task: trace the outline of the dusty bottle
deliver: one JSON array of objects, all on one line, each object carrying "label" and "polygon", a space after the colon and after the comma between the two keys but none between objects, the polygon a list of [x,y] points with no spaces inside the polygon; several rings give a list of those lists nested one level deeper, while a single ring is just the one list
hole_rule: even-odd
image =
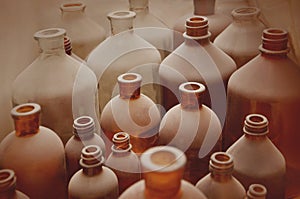
[{"label": "dusty bottle", "polygon": [[196,187],[204,193],[208,199],[240,199],[244,198],[246,192],[243,186],[232,174],[234,166],[234,161],[232,156],[224,152],[216,152],[211,156],[209,164],[210,173],[201,179],[197,182]]},{"label": "dusty bottle", "polygon": [[184,179],[194,184],[209,172],[208,165],[210,157],[213,153],[222,149],[221,136],[222,128],[219,119],[213,111],[205,105],[202,104],[202,98],[205,91],[205,86],[196,82],[188,82],[180,84],[179,90],[181,98],[181,103],[170,109],[163,117],[160,125],[159,134],[159,144],[166,145],[170,145],[180,149],[180,150],[184,151],[187,157],[187,162],[184,174]]},{"label": "dusty bottle", "polygon": [[264,185],[260,184],[251,184],[249,187],[249,188],[246,195],[245,199],[266,199],[267,191],[267,190]]},{"label": "dusty bottle", "polygon": [[[97,80],[94,73],[84,64],[65,54],[64,43],[65,30],[59,28],[43,29],[35,33],[34,37],[38,42],[41,52],[39,56],[23,71],[17,77],[13,83],[12,88],[12,101],[14,105],[30,102],[38,103],[42,108],[43,116],[40,121],[42,125],[50,128],[58,134],[65,144],[72,135],[72,130],[73,119],[83,115],[90,115],[94,120],[98,120],[97,85]],[[98,122],[96,128],[100,128]]]},{"label": "dusty bottle", "polygon": [[11,110],[11,114],[14,120],[15,130],[5,137],[0,144],[0,168],[4,168],[13,170],[18,178],[17,189],[26,194],[33,199],[52,199],[54,198],[65,199],[67,194],[67,186],[65,164],[65,156],[63,144],[57,135],[57,134],[48,128],[40,126],[40,116],[41,108],[38,104],[32,103],[27,103],[16,106]]},{"label": "dusty bottle", "polygon": [[254,183],[259,183],[264,185],[268,191],[268,196],[265,198],[274,199],[281,199],[285,198],[285,178],[286,166],[284,157],[267,136],[269,130],[268,127],[268,121],[266,117],[260,114],[250,114],[246,116],[243,130],[245,134],[237,140],[226,152],[233,156],[234,160],[234,176],[242,183],[244,187],[248,187]]},{"label": "dusty bottle", "polygon": [[193,198],[202,199],[206,198],[201,191],[200,191],[187,181],[181,179],[184,171],[184,167],[186,162],[186,157],[183,152],[178,149],[174,147],[168,146],[158,146],[147,150],[142,154],[141,159],[141,163],[143,168],[143,172],[144,179],[136,183],[123,192],[119,198],[120,199],[147,199],[151,198],[164,199],[166,198],[171,199],[189,199]]},{"label": "dusty bottle", "polygon": [[111,151],[112,142],[111,141],[115,133],[120,132],[129,132],[133,151],[139,155],[147,149],[157,144],[158,138],[158,132],[160,120],[161,120],[160,111],[154,102],[150,98],[143,94],[141,94],[140,88],[142,80],[142,76],[136,73],[124,73],[118,77],[119,90],[120,90],[119,94],[110,100],[104,108],[100,120],[100,125],[105,135],[105,140],[107,151]]},{"label": "dusty bottle", "polygon": [[158,76],[158,69],[161,59],[159,52],[155,47],[136,34],[133,29],[133,21],[136,15],[133,11],[117,11],[108,14],[109,21],[110,19],[112,36],[109,37],[94,49],[87,59],[88,66],[95,72],[99,83],[99,109],[101,114],[105,105],[111,100],[111,98],[117,95],[117,77],[122,74],[128,72],[135,72],[141,74],[144,78],[145,85],[143,85],[143,92],[148,96],[156,103],[160,103],[160,96],[161,98]]},{"label": "dusty bottle", "polygon": [[112,149],[111,147],[112,152],[108,157],[105,163],[105,165],[112,169],[117,176],[118,178],[119,188],[119,192],[120,194],[130,186],[141,179],[141,170],[140,161],[137,155],[131,150],[132,146],[130,143],[130,135],[124,132],[120,132],[115,134],[114,135],[112,140],[113,144]]},{"label": "dusty bottle", "polygon": [[60,8],[61,12],[61,18],[57,26],[66,30],[68,35],[72,38],[73,49],[74,53],[82,59],[86,59],[89,53],[100,43],[106,38],[106,34],[104,28],[98,24],[88,17],[86,16],[85,11],[86,5],[82,2],[70,2],[61,4]]},{"label": "dusty bottle", "polygon": [[70,179],[77,171],[81,169],[81,167],[79,163],[81,155],[81,152],[84,147],[84,146],[93,145],[98,145],[101,149],[102,153],[105,154],[105,144],[103,140],[100,136],[100,133],[96,132],[95,124],[93,118],[92,118],[88,116],[82,116],[75,119],[73,125],[73,134],[74,134],[68,141],[65,146],[66,160],[68,179]]},{"label": "dusty bottle", "polygon": [[16,177],[14,171],[9,169],[1,169],[0,172],[0,199],[29,199],[29,197],[23,193],[17,190],[16,189]]},{"label": "dusty bottle", "polygon": [[81,199],[85,198],[94,199],[117,199],[119,194],[118,189],[118,180],[116,176],[113,171],[103,165],[104,163],[104,158],[101,150],[99,146],[95,145],[88,145],[83,148],[81,157],[80,162],[82,169],[76,172],[71,179],[69,183],[68,189],[69,193],[69,199],[76,199],[80,198]]},{"label": "dusty bottle", "polygon": [[300,180],[300,161],[299,154],[300,146],[298,142],[300,139],[299,131],[300,132],[299,120],[297,119],[300,109],[300,91],[298,87],[300,84],[300,68],[287,56],[288,50],[287,44],[288,42],[288,34],[285,30],[274,28],[270,28],[263,31],[263,41],[260,47],[260,54],[234,73],[229,80],[227,98],[227,113],[223,136],[226,149],[241,136],[243,135],[242,131],[244,119],[247,114],[255,112],[265,115],[268,119],[270,132],[268,136],[285,157],[287,165],[287,196],[290,197],[299,194]]},{"label": "dusty bottle", "polygon": [[175,105],[178,104],[179,94],[178,88],[180,84],[189,81],[202,83],[207,87],[207,91],[203,97],[203,104],[204,104],[210,107],[216,112],[220,119],[225,117],[225,110],[216,109],[216,105],[224,106],[225,108],[227,82],[232,73],[236,70],[236,66],[232,58],[231,58],[212,43],[210,41],[210,33],[208,30],[209,23],[207,18],[199,16],[197,17],[193,17],[186,19],[186,31],[183,35],[186,41],[173,51],[161,64],[159,70],[160,81],[163,87],[163,104],[165,109],[168,110]]},{"label": "dusty bottle", "polygon": [[215,38],[214,44],[217,46],[234,59],[238,67],[240,67],[247,63],[250,60],[259,54],[258,48],[261,43],[261,38],[263,30],[266,28],[264,24],[258,18],[260,14],[260,9],[255,7],[245,7],[241,8],[237,8],[232,11],[233,22],[221,33]]}]

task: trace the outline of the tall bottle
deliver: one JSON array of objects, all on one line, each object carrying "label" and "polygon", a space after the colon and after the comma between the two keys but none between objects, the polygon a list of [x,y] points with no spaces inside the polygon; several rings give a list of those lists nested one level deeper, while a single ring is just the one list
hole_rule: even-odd
[{"label": "tall bottle", "polygon": [[212,155],[209,163],[210,173],[201,179],[197,182],[196,187],[204,193],[208,199],[240,199],[244,198],[246,192],[243,186],[232,174],[234,166],[234,161],[232,156],[224,152],[217,152]]},{"label": "tall bottle", "polygon": [[211,32],[211,35],[210,40],[213,42],[217,35],[219,35],[232,21],[231,17],[227,16],[223,14],[215,13],[215,0],[193,0],[194,6],[194,10],[193,14],[184,15],[178,19],[173,28],[175,31],[182,32],[182,34],[185,30],[185,22],[187,18],[202,16],[206,16],[208,18],[209,24],[209,32]]},{"label": "tall bottle", "polygon": [[260,14],[260,9],[255,7],[244,7],[242,8],[237,8],[232,11],[233,22],[221,33],[218,35],[214,41],[214,44],[217,46],[234,59],[238,67],[240,67],[247,63],[250,60],[259,54],[258,48],[261,42],[262,31],[266,28],[264,24],[258,18]]},{"label": "tall bottle", "polygon": [[95,145],[88,145],[83,148],[81,157],[80,162],[82,169],[76,172],[71,179],[69,183],[68,189],[69,193],[69,199],[87,198],[96,199],[117,199],[119,194],[118,189],[118,180],[116,176],[113,171],[103,165],[104,163],[104,158],[101,150],[99,146]]},{"label": "tall bottle", "polygon": [[118,77],[118,81],[120,93],[109,101],[103,110],[100,120],[100,124],[103,131],[106,136],[105,141],[107,149],[110,153],[112,144],[111,141],[115,133],[122,132],[129,132],[133,151],[138,154],[143,152],[147,149],[156,145],[158,140],[158,133],[160,121],[161,120],[160,111],[154,102],[150,98],[143,94],[141,94],[140,88],[142,80],[142,75],[135,73],[124,73]]},{"label": "tall bottle", "polygon": [[179,89],[181,99],[181,103],[170,109],[164,116],[161,122],[159,132],[159,143],[163,145],[170,145],[180,149],[180,150],[185,151],[187,158],[186,168],[184,174],[184,179],[194,184],[209,172],[208,165],[211,154],[222,149],[221,136],[222,128],[219,119],[213,111],[205,105],[202,104],[202,98],[205,91],[205,86],[196,82],[187,82],[180,84]]},{"label": "tall bottle", "polygon": [[186,41],[173,51],[161,64],[159,70],[160,81],[163,87],[163,104],[165,109],[168,110],[175,105],[178,104],[179,94],[178,88],[180,84],[189,81],[203,83],[209,90],[203,95],[203,103],[212,108],[217,114],[221,118],[225,117],[225,110],[216,110],[216,106],[218,105],[226,107],[225,100],[226,102],[226,92],[227,82],[230,76],[235,71],[236,66],[233,60],[221,50],[212,43],[210,41],[211,34],[208,30],[209,22],[206,17],[197,16],[186,19],[186,31],[183,35]]},{"label": "tall bottle", "polygon": [[128,72],[135,72],[141,74],[144,78],[145,85],[143,85],[144,93],[152,99],[156,103],[160,103],[160,88],[158,78],[158,67],[161,61],[161,58],[158,50],[152,45],[137,35],[133,29],[133,20],[137,14],[131,11],[117,11],[108,14],[109,21],[110,19],[112,36],[109,37],[94,49],[87,59],[88,66],[95,72],[99,83],[99,102],[100,106],[99,109],[101,114],[105,105],[109,102],[109,100],[117,94],[117,77],[122,74]]},{"label": "tall bottle", "polygon": [[86,5],[82,2],[75,1],[77,2],[62,3],[60,7],[61,13],[61,18],[56,27],[64,28],[72,39],[73,46],[73,50],[80,58],[85,59],[92,50],[100,43],[106,38],[106,34],[104,28],[98,24],[88,17],[86,16],[85,11]]},{"label": "tall bottle", "polygon": [[267,191],[266,187],[264,185],[260,184],[251,184],[249,187],[249,188],[246,195],[245,199],[266,199]]},{"label": "tall bottle", "polygon": [[121,194],[130,186],[141,179],[141,168],[140,161],[138,157],[131,149],[132,149],[132,145],[130,143],[130,135],[124,132],[120,132],[115,134],[114,135],[112,140],[113,144],[112,149],[111,147],[112,152],[108,157],[105,163],[105,165],[112,169],[117,176],[118,178],[119,189],[119,193]]},{"label": "tall bottle", "polygon": [[243,129],[244,135],[237,140],[226,152],[233,156],[234,160],[234,175],[245,187],[249,187],[252,183],[259,183],[265,185],[269,193],[267,197],[270,199],[285,198],[285,178],[286,166],[284,157],[267,136],[269,130],[268,127],[268,121],[266,117],[260,114],[248,114],[245,120]]},{"label": "tall bottle", "polygon": [[287,56],[288,50],[287,44],[288,42],[288,34],[285,30],[274,28],[263,30],[263,41],[260,47],[260,54],[234,73],[231,77],[228,85],[227,114],[224,129],[225,149],[238,139],[242,134],[243,122],[247,114],[255,112],[266,115],[270,123],[269,126],[270,132],[269,137],[285,157],[287,165],[287,191],[288,197],[299,194],[300,180],[300,161],[299,154],[300,146],[298,142],[300,139],[299,131],[300,132],[299,120],[297,119],[300,109],[300,91],[298,87],[300,84],[300,68]]},{"label": "tall bottle", "polygon": [[67,194],[67,186],[65,164],[65,156],[63,144],[57,135],[53,131],[46,127],[40,126],[40,118],[41,108],[38,104],[32,103],[27,103],[16,106],[11,110],[11,114],[14,121],[15,130],[5,137],[0,144],[0,168],[4,168],[13,170],[18,178],[17,189],[28,195],[31,199],[52,199],[54,198],[65,199]]},{"label": "tall bottle", "polygon": [[29,197],[23,193],[17,190],[16,189],[16,177],[14,171],[9,169],[1,169],[0,172],[0,199],[29,199]]},{"label": "tall bottle", "polygon": [[[14,105],[30,102],[38,103],[42,108],[43,115],[41,124],[55,131],[65,143],[72,135],[72,129],[73,119],[83,115],[90,115],[95,120],[97,120],[98,110],[97,95],[97,80],[94,73],[88,67],[82,63],[65,54],[64,43],[65,30],[59,28],[43,29],[35,33],[34,37],[38,42],[41,52],[39,56],[23,71],[17,77],[13,83],[12,88],[12,101]],[[97,127],[99,130],[99,125],[97,122]]]},{"label": "tall bottle", "polygon": [[193,198],[202,199],[206,198],[201,191],[197,190],[193,185],[186,181],[181,179],[184,171],[184,167],[186,162],[186,157],[183,152],[178,149],[174,147],[168,146],[158,146],[147,150],[142,154],[141,159],[141,163],[143,168],[144,174],[143,173],[144,179],[136,183],[126,190],[121,195],[118,199],[133,199],[131,198],[140,199],[157,198],[180,199],[189,199]]},{"label": "tall bottle", "polygon": [[84,146],[93,145],[98,145],[101,149],[102,153],[105,154],[105,144],[99,133],[96,132],[95,124],[93,118],[92,118],[88,116],[82,116],[75,119],[73,125],[73,134],[74,134],[68,141],[65,146],[66,160],[68,179],[70,179],[77,171],[81,169],[81,167],[79,163],[81,155],[81,152],[84,147]]}]

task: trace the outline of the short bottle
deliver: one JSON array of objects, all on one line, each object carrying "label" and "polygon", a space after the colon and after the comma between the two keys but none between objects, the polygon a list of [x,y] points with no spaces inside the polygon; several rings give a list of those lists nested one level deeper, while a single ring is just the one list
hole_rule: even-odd
[{"label": "short bottle", "polygon": [[113,143],[112,149],[111,147],[112,152],[108,157],[105,163],[105,165],[112,169],[117,176],[118,177],[119,189],[119,193],[121,194],[130,186],[141,179],[141,168],[140,161],[137,155],[131,150],[132,146],[130,143],[130,137],[128,133],[122,132],[121,132],[114,134],[112,141]]},{"label": "short bottle", "polygon": [[17,189],[26,194],[33,199],[51,199],[55,198],[60,199],[65,199],[67,195],[67,186],[65,164],[65,156],[64,147],[62,142],[55,132],[46,127],[40,126],[40,120],[41,106],[35,103],[27,103],[16,106],[11,110],[11,114],[14,120],[15,130],[5,137],[0,144],[0,168],[4,168],[13,170],[18,178]]},{"label": "short bottle", "polygon": [[100,125],[105,135],[106,151],[110,153],[112,144],[111,141],[115,133],[121,132],[125,132],[129,133],[133,151],[139,155],[147,149],[157,145],[158,139],[158,131],[161,118],[160,111],[154,102],[147,96],[141,93],[142,75],[135,73],[124,73],[118,77],[119,90],[119,94],[110,100],[104,108],[100,120]]},{"label": "short bottle", "polygon": [[81,157],[80,162],[82,169],[76,172],[71,179],[69,183],[68,189],[69,193],[69,199],[87,198],[108,199],[106,198],[113,199],[117,199],[119,195],[118,188],[118,181],[117,177],[113,171],[103,165],[104,163],[104,158],[100,147],[96,145],[88,145],[83,148]]},{"label": "short bottle", "polygon": [[251,184],[249,187],[249,188],[246,195],[245,199],[266,199],[267,191],[266,187],[264,185],[260,184]]},{"label": "short bottle", "polygon": [[169,110],[162,119],[159,131],[159,145],[170,145],[180,149],[180,150],[184,151],[187,158],[186,168],[184,174],[184,179],[194,184],[196,184],[200,178],[204,177],[209,172],[208,165],[210,157],[214,152],[221,151],[222,147],[221,138],[222,126],[216,114],[212,110],[202,103],[202,98],[205,91],[205,85],[195,82],[186,82],[179,85],[179,90],[181,98],[181,102]]},{"label": "short bottle", "polygon": [[186,157],[182,151],[174,147],[168,146],[158,146],[149,149],[142,154],[141,159],[141,163],[143,168],[143,172],[144,179],[136,183],[123,192],[118,199],[133,199],[131,198],[140,199],[159,198],[178,199],[192,199],[190,198],[205,199],[204,194],[187,181],[181,179],[184,171],[184,167],[186,162]]},{"label": "short bottle", "polygon": [[234,166],[234,160],[232,156],[224,152],[217,152],[212,155],[209,163],[210,173],[201,179],[197,182],[196,187],[204,193],[208,199],[240,199],[244,198],[246,192],[243,186],[232,174]]},{"label": "short bottle", "polygon": [[233,156],[234,160],[234,176],[242,183],[244,187],[248,187],[254,183],[259,183],[264,185],[268,191],[268,195],[266,198],[272,199],[277,198],[285,198],[285,180],[286,166],[284,157],[267,136],[269,130],[268,127],[268,121],[266,117],[260,114],[250,114],[246,116],[243,130],[245,134],[237,140],[226,152]]},{"label": "short bottle", "polygon": [[101,149],[102,153],[105,154],[105,144],[103,140],[100,135],[100,133],[96,131],[95,124],[95,123],[92,117],[86,116],[82,116],[75,119],[73,125],[73,134],[74,134],[68,141],[65,146],[66,160],[67,171],[68,175],[68,179],[70,179],[77,171],[81,169],[81,167],[79,163],[81,156],[81,152],[84,147],[90,145],[98,145]]},{"label": "short bottle", "polygon": [[16,189],[16,182],[17,180],[14,171],[9,169],[1,169],[0,172],[0,198],[3,199],[29,199],[29,197],[23,193],[17,190]]}]

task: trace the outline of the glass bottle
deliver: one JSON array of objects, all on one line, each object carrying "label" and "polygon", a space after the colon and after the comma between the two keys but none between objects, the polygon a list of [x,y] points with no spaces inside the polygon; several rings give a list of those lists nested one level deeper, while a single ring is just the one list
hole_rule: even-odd
[{"label": "glass bottle", "polygon": [[168,146],[158,146],[149,149],[142,154],[141,158],[141,162],[143,169],[143,179],[133,185],[126,190],[120,195],[119,199],[145,199],[154,198],[161,199],[165,198],[172,199],[189,199],[193,198],[202,199],[206,198],[201,191],[200,191],[188,182],[182,179],[184,168],[186,161],[186,157],[183,152],[178,149],[174,147]]},{"label": "glass bottle", "polygon": [[57,26],[66,30],[68,35],[72,38],[72,44],[74,53],[82,59],[86,59],[89,53],[100,43],[106,38],[106,34],[104,28],[86,16],[85,11],[86,6],[83,2],[79,2],[70,2],[61,4],[60,8],[61,12],[61,18]]},{"label": "glass bottle", "polygon": [[194,6],[194,10],[193,14],[188,14],[183,16],[178,19],[173,28],[175,31],[182,32],[182,34],[185,30],[185,22],[187,18],[202,16],[206,16],[208,18],[209,24],[209,31],[211,34],[210,40],[213,42],[217,35],[219,35],[232,21],[231,17],[227,16],[223,14],[215,13],[215,0],[193,0]]},{"label": "glass bottle", "polygon": [[150,98],[143,94],[141,94],[140,88],[142,80],[142,75],[135,73],[124,73],[118,77],[118,81],[120,94],[111,99],[104,108],[100,120],[100,125],[105,135],[106,151],[111,151],[112,142],[111,141],[115,133],[122,132],[129,132],[133,151],[138,155],[147,149],[157,144],[159,124],[161,119],[160,112],[158,108]]},{"label": "glass bottle", "polygon": [[[183,35],[186,41],[173,51],[161,64],[159,70],[159,75],[161,83],[163,87],[163,104],[165,109],[168,110],[175,105],[178,104],[179,94],[178,88],[180,84],[189,81],[203,83],[209,90],[203,95],[203,104],[213,108],[212,109],[217,113],[222,123],[225,116],[226,98],[226,92],[227,82],[232,73],[236,70],[236,66],[234,62],[230,57],[217,47],[210,41],[210,33],[208,30],[209,23],[207,17],[198,16],[186,19],[186,31]],[[218,108],[217,106],[225,108]]]},{"label": "glass bottle", "polygon": [[69,183],[68,189],[69,193],[69,199],[87,198],[94,199],[117,199],[119,194],[118,189],[118,181],[117,177],[113,171],[103,165],[104,163],[104,158],[101,150],[98,145],[88,145],[83,148],[81,157],[80,162],[82,169],[76,172],[72,177]]},{"label": "glass bottle", "polygon": [[288,50],[287,44],[288,42],[288,32],[282,29],[274,28],[270,28],[263,31],[263,41],[260,47],[260,54],[234,73],[229,80],[227,98],[227,111],[226,120],[223,132],[223,137],[226,149],[241,136],[243,135],[242,131],[244,119],[248,113],[257,113],[264,114],[270,122],[269,126],[270,132],[268,136],[271,140],[278,148],[285,157],[287,165],[287,191],[288,197],[299,194],[300,180],[300,159],[299,155],[300,147],[298,140],[300,140],[300,130],[299,121],[297,117],[300,111],[300,91],[298,85],[300,85],[300,68],[287,56]]},{"label": "glass bottle", "polygon": [[[50,128],[58,134],[65,144],[72,135],[72,130],[73,119],[83,115],[90,115],[95,121],[98,119],[97,86],[97,80],[94,73],[84,64],[77,61],[65,53],[64,46],[64,42],[65,30],[58,28],[51,28],[38,31],[33,36],[38,42],[41,52],[37,58],[23,71],[17,77],[13,83],[12,88],[12,101],[14,106],[24,103],[31,102],[38,103],[42,108],[43,116],[41,120],[42,125]],[[100,130],[99,123],[96,123],[98,129]]]},{"label": "glass bottle", "polygon": [[133,20],[137,14],[131,11],[117,11],[108,14],[109,21],[110,19],[112,36],[109,37],[94,49],[87,59],[87,64],[96,74],[99,84],[99,109],[101,114],[105,105],[109,102],[109,100],[117,94],[117,77],[122,74],[128,72],[135,72],[141,74],[144,78],[145,85],[142,88],[144,93],[152,99],[156,103],[160,103],[160,88],[158,78],[158,68],[161,61],[160,53],[156,48],[136,34],[133,28]]},{"label": "glass bottle", "polygon": [[233,9],[232,13],[233,21],[223,32],[218,35],[214,41],[214,44],[217,46],[234,59],[238,67],[240,67],[247,63],[250,60],[259,54],[258,48],[261,42],[262,31],[266,28],[264,24],[258,18],[260,14],[260,9],[255,7],[245,7],[241,8]]},{"label": "glass bottle", "polygon": [[115,134],[114,135],[112,140],[113,144],[112,149],[111,147],[112,152],[108,157],[105,163],[105,165],[112,169],[117,176],[118,177],[119,189],[119,193],[121,194],[122,193],[130,186],[141,179],[141,169],[140,162],[138,156],[130,149],[132,149],[132,145],[130,143],[130,135],[124,132],[120,132]]},{"label": "glass bottle", "polygon": [[204,193],[208,199],[241,199],[245,197],[246,192],[243,186],[232,174],[235,163],[232,156],[224,152],[217,152],[212,155],[209,163],[210,173],[201,179],[197,182],[196,187]]},{"label": "glass bottle", "polygon": [[255,0],[216,0],[215,3],[215,12],[217,13],[224,14],[231,17],[233,16],[231,14],[234,9],[244,7],[251,7],[256,6],[256,4]]},{"label": "glass bottle", "polygon": [[260,184],[251,184],[249,187],[249,188],[246,195],[245,199],[266,199],[267,191],[267,190],[264,185]]},{"label": "glass bottle", "polygon": [[244,187],[248,187],[254,183],[259,183],[265,185],[269,193],[267,198],[271,199],[278,198],[285,198],[285,178],[286,166],[284,157],[267,136],[269,130],[268,127],[268,119],[264,116],[260,114],[250,114],[246,116],[243,129],[244,135],[237,140],[226,152],[233,156],[234,160],[234,176],[242,183]]},{"label": "glass bottle", "polygon": [[96,132],[95,125],[93,118],[92,118],[88,116],[82,116],[75,119],[73,125],[73,134],[74,134],[68,141],[65,146],[66,160],[68,179],[70,179],[77,171],[81,169],[81,167],[79,163],[81,155],[81,152],[84,147],[84,146],[93,145],[98,145],[101,149],[102,153],[105,154],[105,144],[103,140],[100,136],[100,133]]},{"label": "glass bottle", "polygon": [[15,130],[5,137],[0,144],[0,168],[4,168],[13,170],[18,178],[17,189],[26,194],[33,199],[51,199],[56,198],[61,199],[65,199],[67,194],[67,186],[65,164],[65,155],[63,145],[57,134],[48,128],[40,125],[40,118],[41,108],[38,104],[32,103],[27,103],[16,106],[11,110],[11,114],[14,121]]},{"label": "glass bottle", "polygon": [[202,104],[202,97],[205,91],[205,86],[196,82],[188,82],[180,84],[179,89],[181,99],[181,103],[170,109],[163,117],[160,125],[159,134],[159,144],[166,145],[170,145],[180,149],[180,150],[185,151],[187,158],[186,168],[184,174],[184,179],[194,184],[201,178],[209,172],[208,165],[211,154],[222,149],[221,136],[222,128],[219,119],[213,111],[205,105]]},{"label": "glass bottle", "polygon": [[0,199],[29,199],[29,197],[23,193],[17,190],[16,189],[16,177],[14,171],[9,169],[1,169],[0,172]]}]

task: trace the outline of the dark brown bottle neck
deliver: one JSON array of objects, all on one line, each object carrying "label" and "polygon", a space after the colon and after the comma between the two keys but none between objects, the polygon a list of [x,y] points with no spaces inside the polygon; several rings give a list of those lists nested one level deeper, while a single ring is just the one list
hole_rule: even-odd
[{"label": "dark brown bottle neck", "polygon": [[194,16],[196,17],[191,17],[186,20],[186,31],[183,35],[186,43],[197,41],[200,45],[203,45],[209,43],[210,43],[209,37],[210,39],[211,34],[208,30],[208,21],[207,17],[201,16]]},{"label": "dark brown bottle neck", "polygon": [[216,181],[220,182],[224,182],[228,181],[232,179],[233,167],[233,158],[228,154],[224,152],[216,152],[211,156],[209,166],[211,177]]}]

